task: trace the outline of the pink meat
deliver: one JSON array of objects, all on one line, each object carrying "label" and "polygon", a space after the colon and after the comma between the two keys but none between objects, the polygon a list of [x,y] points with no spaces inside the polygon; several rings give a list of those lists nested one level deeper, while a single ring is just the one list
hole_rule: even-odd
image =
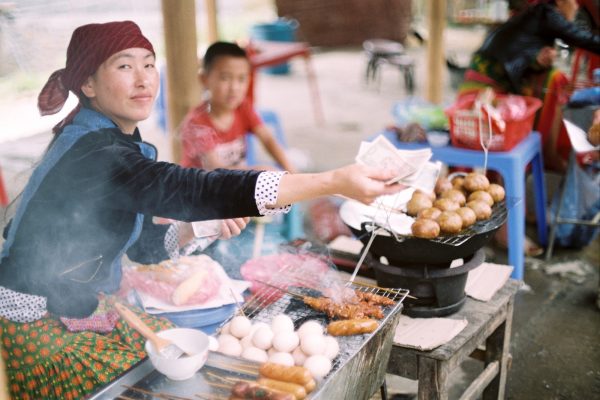
[{"label": "pink meat", "polygon": [[146,269],[140,270],[135,267],[124,268],[123,273],[122,289],[125,293],[132,288],[172,305],[171,296],[178,285],[193,273],[198,268],[207,268],[207,273],[204,282],[199,288],[188,300],[185,304],[188,305],[200,304],[208,300],[217,294],[221,283],[219,278],[209,266],[196,265],[184,269],[172,268],[172,274],[165,274],[164,270],[159,273],[155,273]]},{"label": "pink meat", "polygon": [[[243,278],[248,281],[252,282],[251,291],[256,294],[260,294],[277,292],[277,290],[256,281],[269,282],[276,281],[278,287],[286,288],[278,282],[284,282],[289,286],[305,286],[306,281],[315,282],[319,282],[319,277],[323,276],[329,271],[330,267],[323,261],[318,258],[307,255],[298,255],[285,253],[265,256],[250,260],[242,265],[240,271]],[[282,268],[289,272],[280,280],[275,279],[281,273]],[[296,274],[302,279],[288,279]],[[272,297],[272,301],[276,300],[281,295]]]}]

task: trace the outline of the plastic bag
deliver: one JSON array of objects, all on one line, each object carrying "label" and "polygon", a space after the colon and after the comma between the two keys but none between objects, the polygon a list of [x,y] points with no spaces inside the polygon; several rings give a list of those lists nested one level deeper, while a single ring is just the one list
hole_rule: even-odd
[{"label": "plastic bag", "polygon": [[403,127],[411,123],[417,123],[422,126],[425,130],[443,130],[448,129],[448,120],[444,112],[443,107],[432,104],[424,100],[416,98],[408,98],[408,99],[395,103],[392,109],[392,113],[398,126]]},{"label": "plastic bag", "polygon": [[[560,212],[560,218],[566,218],[584,220],[591,220],[600,210],[600,172],[595,168],[583,169],[576,163],[572,162],[565,178],[563,185],[566,185],[563,203]],[[600,231],[599,227],[571,224],[558,224],[556,230],[556,243],[563,247],[581,248],[593,241]],[[552,200],[551,209],[551,217],[553,222],[560,199],[560,193],[557,193]]]}]

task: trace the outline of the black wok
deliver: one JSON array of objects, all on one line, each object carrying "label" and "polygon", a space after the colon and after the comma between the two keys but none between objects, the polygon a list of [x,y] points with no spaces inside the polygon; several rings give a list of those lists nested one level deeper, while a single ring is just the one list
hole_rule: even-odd
[{"label": "black wok", "polygon": [[[493,206],[491,219],[478,222],[458,234],[449,236],[441,236],[435,239],[423,239],[412,236],[392,235],[378,235],[374,238],[369,250],[372,255],[378,258],[382,256],[386,257],[390,265],[422,267],[424,265],[430,265],[440,267],[449,267],[452,260],[471,256],[479,249],[486,245],[500,227],[506,220],[508,212],[504,201]],[[348,225],[354,234],[366,245],[370,240],[373,224],[369,222],[362,222],[360,231]]]}]

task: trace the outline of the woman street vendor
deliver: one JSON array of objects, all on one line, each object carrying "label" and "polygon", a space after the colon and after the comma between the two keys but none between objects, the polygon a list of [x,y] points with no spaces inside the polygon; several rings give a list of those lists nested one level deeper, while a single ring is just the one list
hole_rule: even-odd
[{"label": "woman street vendor", "polygon": [[[0,260],[0,329],[2,340],[2,356],[6,364],[11,396],[18,399],[81,398],[117,377],[145,356],[142,337],[117,318],[105,297],[119,288],[122,258],[125,254],[135,261],[147,263],[166,259],[180,241],[177,225],[154,225],[153,217],[189,222],[203,220],[237,218],[287,212],[291,203],[319,196],[337,193],[367,203],[380,195],[398,192],[400,185],[384,185],[391,173],[355,164],[317,174],[289,174],[278,172],[186,169],[174,164],[155,161],[156,149],[142,140],[136,124],[149,116],[157,93],[159,80],[153,47],[133,21],[83,25],[74,31],[67,52],[66,67],[53,73],[39,95],[38,106],[43,115],[56,113],[62,108],[70,90],[79,97],[79,106],[55,128],[53,140],[25,187],[13,218],[4,232],[5,239]],[[168,321],[140,315],[155,331],[168,327]],[[244,227],[245,220],[234,220],[233,226]]]}]

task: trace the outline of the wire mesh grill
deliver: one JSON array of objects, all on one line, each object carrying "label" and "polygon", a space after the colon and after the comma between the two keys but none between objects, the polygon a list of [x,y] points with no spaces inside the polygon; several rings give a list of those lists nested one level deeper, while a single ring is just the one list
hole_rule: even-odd
[{"label": "wire mesh grill", "polygon": [[301,296],[316,296],[319,291],[331,286],[342,288],[347,287],[353,289],[382,296],[394,301],[394,305],[382,306],[383,318],[379,320],[379,327],[373,333],[348,336],[336,336],[340,350],[338,355],[332,362],[332,368],[329,375],[333,373],[361,349],[370,337],[376,333],[401,306],[409,291],[405,289],[389,289],[356,282],[350,283],[339,278],[328,279],[324,281],[322,276],[304,274],[301,268],[284,267],[279,273],[267,282],[259,282],[261,288],[242,306],[242,312],[255,323],[259,322],[270,323],[273,318],[280,314],[285,314],[293,320],[296,327],[305,321],[313,319],[320,319],[328,322],[328,318],[306,305],[302,307],[293,307],[293,301],[300,302]]},{"label": "wire mesh grill", "polygon": [[[522,199],[512,198],[506,198],[504,201],[494,204],[492,208],[492,214],[490,218],[486,220],[477,222],[458,234],[449,236],[443,236],[443,235],[433,239],[428,239],[430,241],[446,245],[455,246],[460,246],[476,235],[491,231],[502,225],[506,220],[509,210],[520,202]],[[383,229],[392,234],[397,242],[402,242],[407,239],[413,239],[413,236],[400,235],[396,233],[391,232],[383,227],[376,224],[367,224],[363,226],[367,229],[373,229],[372,225],[375,225],[377,229]]]}]

